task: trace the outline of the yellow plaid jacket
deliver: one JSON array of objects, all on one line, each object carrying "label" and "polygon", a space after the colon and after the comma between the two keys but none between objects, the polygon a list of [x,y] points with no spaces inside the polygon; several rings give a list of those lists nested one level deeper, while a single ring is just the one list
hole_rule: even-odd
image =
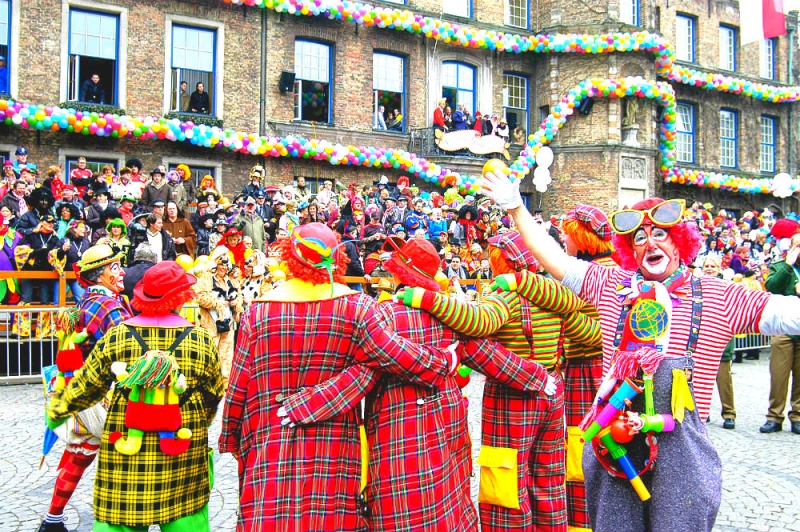
[{"label": "yellow plaid jacket", "polygon": [[[126,437],[125,414],[127,399],[120,389],[114,389],[102,438],[95,481],[94,500],[95,520],[105,523],[138,526],[169,522],[197,512],[208,502],[210,490],[208,472],[208,429],[224,392],[217,349],[208,332],[196,326],[173,353],[186,379],[188,390],[181,395],[182,426],[192,431],[191,444],[187,453],[175,456],[165,455],[159,448],[159,434],[145,433],[140,453],[128,456],[117,452],[108,440],[109,434],[118,430]],[[64,392],[50,406],[51,415],[60,418],[87,408],[103,399],[116,377],[111,372],[111,364],[120,360],[130,366],[142,353],[142,348],[127,330],[127,326],[121,324],[111,328],[95,346],[82,369],[77,372]],[[137,330],[150,348],[167,350],[183,328],[157,328],[136,326]]]}]

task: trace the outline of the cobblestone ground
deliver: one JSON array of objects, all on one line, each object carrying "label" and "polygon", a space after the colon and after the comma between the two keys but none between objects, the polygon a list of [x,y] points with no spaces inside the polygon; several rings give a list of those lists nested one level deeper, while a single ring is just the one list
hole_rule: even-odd
[{"label": "cobblestone ground", "polygon": [[[723,461],[723,501],[715,530],[724,531],[752,530],[769,532],[800,531],[800,462],[798,456],[800,437],[789,432],[787,422],[782,433],[763,435],[757,429],[764,421],[769,387],[768,360],[762,355],[762,360],[733,365],[738,416],[736,430],[722,430],[718,401],[715,397],[709,431]],[[58,443],[39,470],[39,465],[43,428],[41,386],[35,385],[0,386],[0,426],[6,427],[0,435],[0,498],[0,532],[35,532],[49,504],[55,471],[63,447]],[[216,482],[209,504],[213,531],[234,531],[237,500],[236,466],[230,455],[216,455]],[[67,508],[69,530],[91,531],[91,511],[93,464]],[[475,458],[480,437],[480,397],[483,381],[479,377],[466,389],[470,402],[469,424],[475,443]],[[211,429],[212,443],[215,448],[220,426],[219,416]],[[477,476],[473,481],[473,498],[477,497]]]}]

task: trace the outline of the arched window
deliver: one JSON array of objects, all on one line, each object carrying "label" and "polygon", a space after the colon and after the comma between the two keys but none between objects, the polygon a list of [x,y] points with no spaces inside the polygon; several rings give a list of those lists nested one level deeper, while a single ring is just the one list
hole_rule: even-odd
[{"label": "arched window", "polygon": [[475,68],[469,65],[458,62],[443,62],[441,79],[442,81],[442,98],[447,99],[447,104],[455,111],[457,105],[463,103],[471,113],[475,113]]}]

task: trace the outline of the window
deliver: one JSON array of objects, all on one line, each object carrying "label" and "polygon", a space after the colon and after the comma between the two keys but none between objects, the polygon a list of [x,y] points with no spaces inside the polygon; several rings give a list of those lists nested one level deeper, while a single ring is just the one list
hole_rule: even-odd
[{"label": "window", "polygon": [[768,116],[760,116],[760,129],[761,133],[760,146],[760,171],[768,173],[774,173],[776,164],[775,158],[776,152],[776,119]]},{"label": "window", "polygon": [[695,108],[692,104],[681,102],[677,102],[677,132],[676,155],[677,161],[685,163],[694,163]]},{"label": "window", "polygon": [[444,14],[452,15],[466,18],[470,18],[472,16],[471,11],[472,7],[471,0],[442,0],[442,10]]},{"label": "window", "polygon": [[312,41],[298,40],[295,43],[295,65],[296,77],[294,94],[295,102],[295,119],[323,123],[331,123],[331,74],[332,46]]},{"label": "window", "polygon": [[11,18],[11,2],[7,0],[0,0],[0,54],[4,59],[6,64],[0,68],[0,94],[10,94],[10,84],[9,76],[10,66],[9,62],[10,58],[11,26],[10,22]]},{"label": "window", "polygon": [[695,62],[694,38],[695,30],[695,18],[680,14],[676,16],[676,55],[678,60],[689,62]]},{"label": "window", "polygon": [[720,26],[719,31],[719,65],[722,70],[735,71],[736,69],[736,30],[733,28],[725,26]]},{"label": "window", "polygon": [[528,29],[528,0],[504,0],[505,22],[506,25]]},{"label": "window", "polygon": [[373,127],[378,129],[378,119],[379,107],[383,106],[383,119],[388,130],[404,132],[405,123],[403,119],[405,99],[404,94],[404,82],[405,78],[404,57],[383,53],[373,53]]},{"label": "window", "polygon": [[[185,112],[195,112],[214,115],[215,85],[215,66],[216,32],[212,30],[176,25],[172,25],[171,52],[171,110]],[[191,98],[198,93],[194,99],[195,108],[190,105]],[[202,83],[202,94],[200,91]]]},{"label": "window", "polygon": [[[95,103],[115,105],[117,101],[118,49],[119,17],[115,15],[70,9],[68,87],[68,99]],[[92,84],[96,74],[99,78],[97,86]]]},{"label": "window", "polygon": [[456,109],[457,105],[463,103],[470,112],[475,112],[475,68],[462,63],[452,62],[444,62],[442,70],[442,97],[447,100],[447,105],[452,109]]},{"label": "window", "polygon": [[528,79],[522,76],[511,74],[504,74],[503,79],[503,99],[504,113],[510,130],[514,130],[518,126],[522,126],[526,131],[528,127]]},{"label": "window", "polygon": [[620,15],[621,21],[627,24],[635,26],[639,26],[640,24],[639,20],[640,16],[639,9],[639,0],[620,0]]},{"label": "window", "polygon": [[[107,165],[112,166],[115,170],[114,174],[117,174],[119,169],[118,167],[119,161],[116,159],[106,159],[91,157],[86,157],[87,161],[86,168],[92,171],[92,173],[102,173],[102,168]],[[78,156],[68,156],[66,159],[66,168],[67,168],[62,177],[68,184],[69,181],[69,177],[73,169],[78,168]]]},{"label": "window", "polygon": [[720,111],[720,166],[736,168],[737,164],[737,112],[724,109]]},{"label": "window", "polygon": [[[187,165],[190,167],[191,175],[191,179],[194,183],[195,187],[199,188],[201,182],[204,177],[209,176],[215,178],[215,167],[208,167],[193,165]],[[167,165],[168,172],[169,171],[175,170],[180,163],[171,163]],[[190,198],[190,203],[195,201],[195,198]]]},{"label": "window", "polygon": [[775,39],[766,39],[761,41],[760,46],[760,77],[770,79],[775,79]]},{"label": "window", "polygon": [[539,106],[539,121],[540,125],[545,122],[550,113],[550,109],[549,105]]}]

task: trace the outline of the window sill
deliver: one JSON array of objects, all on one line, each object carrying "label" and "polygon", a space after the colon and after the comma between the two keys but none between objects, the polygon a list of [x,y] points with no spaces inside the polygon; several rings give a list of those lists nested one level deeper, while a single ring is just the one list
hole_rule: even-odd
[{"label": "window sill", "polygon": [[63,109],[73,109],[77,111],[92,112],[100,114],[116,114],[121,116],[126,114],[125,109],[109,104],[100,104],[78,101],[67,101],[59,103],[59,107]]},{"label": "window sill", "polygon": [[164,115],[164,119],[174,119],[176,118],[183,122],[190,121],[197,125],[205,125],[209,127],[216,127],[223,128],[223,120],[213,115],[201,114],[202,113],[180,112],[170,112]]},{"label": "window sill", "polygon": [[373,128],[373,132],[380,133],[396,134],[400,135],[404,135],[408,134],[406,132],[401,130],[397,130],[383,129]]}]

